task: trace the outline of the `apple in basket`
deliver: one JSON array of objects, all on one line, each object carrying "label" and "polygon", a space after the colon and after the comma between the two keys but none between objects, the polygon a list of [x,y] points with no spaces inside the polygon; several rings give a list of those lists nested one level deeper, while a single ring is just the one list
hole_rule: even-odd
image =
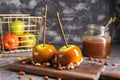
[{"label": "apple in basket", "polygon": [[27,32],[23,34],[20,38],[20,42],[21,46],[23,46],[25,48],[32,48],[35,44],[36,46],[36,37],[33,33],[29,33]]},{"label": "apple in basket", "polygon": [[8,50],[12,50],[18,48],[19,43],[19,39],[16,35],[11,33],[8,33],[4,35],[3,38],[3,42],[4,48]]},{"label": "apple in basket", "polygon": [[15,21],[13,21],[10,25],[10,32],[16,34],[18,36],[20,36],[24,34],[25,24],[23,21],[17,20]]}]

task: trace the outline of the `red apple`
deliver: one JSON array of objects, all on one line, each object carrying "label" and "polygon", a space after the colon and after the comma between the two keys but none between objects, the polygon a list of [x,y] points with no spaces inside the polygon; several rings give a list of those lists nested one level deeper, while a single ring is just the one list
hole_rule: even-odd
[{"label": "red apple", "polygon": [[12,50],[18,48],[19,42],[19,38],[14,34],[8,33],[6,34],[5,34],[3,38],[3,42],[4,48],[8,50]]}]

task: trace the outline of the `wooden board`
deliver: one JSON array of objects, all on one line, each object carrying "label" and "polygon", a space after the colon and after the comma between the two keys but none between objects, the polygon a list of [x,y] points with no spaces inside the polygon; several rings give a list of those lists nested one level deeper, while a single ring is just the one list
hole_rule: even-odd
[{"label": "wooden board", "polygon": [[[59,77],[63,79],[72,80],[98,80],[100,76],[101,71],[104,69],[104,66],[99,64],[89,63],[84,61],[80,64],[82,65],[77,66],[75,69],[71,70],[60,70],[50,67],[45,67],[35,66],[31,64],[31,58],[26,58],[28,59],[25,59],[15,63],[9,65],[8,68],[15,71],[25,71],[27,73],[39,75],[43,76],[46,75],[50,77],[58,78]],[[24,65],[20,62],[25,61],[28,63],[26,64],[24,64]]]}]

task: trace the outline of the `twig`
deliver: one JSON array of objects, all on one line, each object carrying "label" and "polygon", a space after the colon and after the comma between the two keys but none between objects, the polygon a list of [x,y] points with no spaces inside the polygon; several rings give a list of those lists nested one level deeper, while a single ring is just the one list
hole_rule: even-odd
[{"label": "twig", "polygon": [[45,46],[46,40],[46,24],[47,12],[47,4],[45,7],[44,20],[44,24],[43,37],[43,46]]},{"label": "twig", "polygon": [[62,25],[60,18],[60,16],[58,12],[57,11],[57,16],[58,22],[60,29],[60,30],[62,34],[62,36],[64,40],[66,46],[68,49],[68,44],[66,39],[65,36]]}]

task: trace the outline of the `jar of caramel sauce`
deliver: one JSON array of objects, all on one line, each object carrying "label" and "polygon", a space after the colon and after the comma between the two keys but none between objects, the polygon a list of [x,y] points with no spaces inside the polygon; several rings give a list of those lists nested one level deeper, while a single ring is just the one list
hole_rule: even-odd
[{"label": "jar of caramel sauce", "polygon": [[96,24],[92,24],[88,25],[86,30],[83,35],[82,41],[84,42],[82,42],[83,48],[83,54],[88,57],[103,58],[105,58],[109,56],[110,52],[111,37],[109,34],[109,32],[108,27],[95,25]]}]

